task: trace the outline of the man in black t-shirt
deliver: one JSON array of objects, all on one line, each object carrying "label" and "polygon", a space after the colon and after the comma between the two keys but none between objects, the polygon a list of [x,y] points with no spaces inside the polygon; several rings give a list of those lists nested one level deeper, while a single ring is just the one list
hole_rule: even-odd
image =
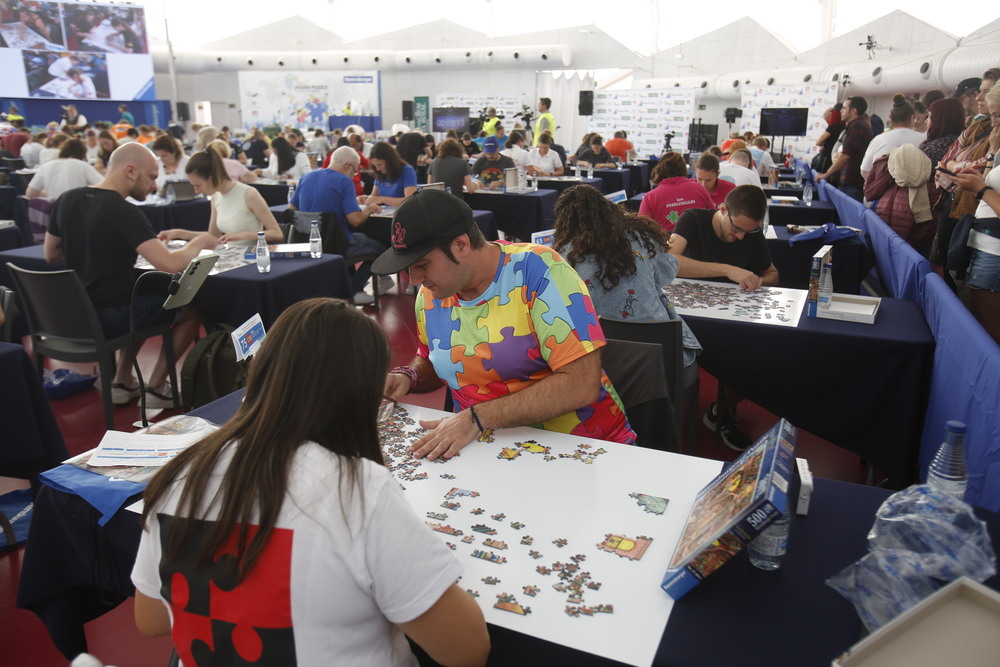
[{"label": "man in black t-shirt", "polygon": [[579,153],[576,157],[576,164],[585,168],[590,165],[597,169],[607,168],[610,169],[617,166],[614,162],[614,158],[604,146],[602,137],[596,134],[591,139],[587,149]]},{"label": "man in black t-shirt", "polygon": [[[172,252],[157,238],[144,214],[124,198],[129,196],[141,202],[156,189],[157,163],[151,151],[136,142],[119,147],[112,154],[104,180],[96,186],[79,188],[65,192],[54,204],[44,242],[44,258],[51,263],[64,263],[78,273],[94,305],[106,335],[110,338],[128,333],[131,296],[136,277],[133,267],[139,253],[158,270],[174,273],[182,271],[201,250],[215,248],[217,238],[207,233],[196,235],[183,249]],[[193,341],[201,323],[193,308],[183,307],[177,315],[162,310],[165,294],[141,294],[136,298],[135,317],[137,330],[174,319],[173,336],[175,358],[179,358]],[[113,384],[112,401],[122,405],[138,395],[137,384],[132,376],[132,355],[122,350]],[[162,351],[148,382],[147,407],[173,407],[166,384],[166,359]]]},{"label": "man in black t-shirt", "polygon": [[483,156],[477,159],[472,168],[472,175],[487,188],[493,190],[502,188],[505,182],[505,169],[514,168],[515,164],[511,158],[499,153],[500,148],[498,140],[494,136],[487,138],[484,144]]},{"label": "man in black t-shirt", "polygon": [[[747,291],[753,291],[762,286],[778,286],[779,274],[774,265],[761,228],[767,209],[767,198],[758,186],[744,185],[733,189],[718,210],[691,209],[681,214],[671,238],[670,252],[678,256],[679,277],[709,279],[728,279]],[[710,430],[719,432],[724,444],[735,451],[744,451],[753,441],[735,425],[735,408],[741,397],[720,381],[720,401],[711,405],[703,420]]]}]

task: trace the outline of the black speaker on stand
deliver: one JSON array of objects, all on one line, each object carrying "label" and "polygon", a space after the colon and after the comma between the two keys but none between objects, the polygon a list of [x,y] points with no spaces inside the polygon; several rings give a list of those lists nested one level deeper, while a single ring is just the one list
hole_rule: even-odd
[{"label": "black speaker on stand", "polygon": [[188,103],[179,101],[176,104],[177,121],[185,122],[190,120],[190,111]]},{"label": "black speaker on stand", "polygon": [[407,121],[412,121],[414,118],[414,104],[412,100],[402,100],[402,120]]},{"label": "black speaker on stand", "polygon": [[582,116],[589,116],[593,115],[593,105],[594,91],[579,91],[578,113]]}]

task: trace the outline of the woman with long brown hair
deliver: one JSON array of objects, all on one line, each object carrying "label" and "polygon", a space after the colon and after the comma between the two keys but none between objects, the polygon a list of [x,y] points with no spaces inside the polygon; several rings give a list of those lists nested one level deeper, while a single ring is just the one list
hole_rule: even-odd
[{"label": "woman with long brown hair", "polygon": [[375,182],[370,195],[358,197],[358,202],[363,205],[368,204],[384,204],[394,206],[400,205],[404,199],[417,191],[417,179],[416,172],[413,167],[405,162],[394,147],[384,142],[376,142],[369,156],[369,162],[375,173]]},{"label": "woman with long brown hair", "polygon": [[[455,585],[462,568],[444,544],[415,516],[382,458],[376,421],[391,354],[380,326],[345,301],[312,298],[293,305],[279,317],[250,365],[246,395],[235,416],[218,430],[179,454],[153,478],[146,489],[142,539],[132,577],[137,589],[135,613],[138,630],[149,637],[169,633],[184,665],[291,664],[416,665],[403,633],[443,664],[484,664],[490,644],[482,613],[473,598]],[[229,644],[227,653],[218,635],[212,647],[203,629],[219,627]]]},{"label": "woman with long brown hair", "polygon": [[[555,237],[552,245],[574,267],[587,286],[598,316],[639,322],[681,320],[660,289],[677,277],[679,264],[688,258],[670,254],[668,235],[654,220],[630,212],[609,200],[592,186],[579,185],[566,189],[555,204]],[[701,346],[685,323],[683,327],[685,373],[697,373],[695,358]]]}]

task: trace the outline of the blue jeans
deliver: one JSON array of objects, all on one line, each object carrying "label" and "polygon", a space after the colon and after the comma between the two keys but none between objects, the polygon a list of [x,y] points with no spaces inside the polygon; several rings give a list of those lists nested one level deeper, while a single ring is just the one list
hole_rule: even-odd
[{"label": "blue jeans", "polygon": [[[135,327],[136,331],[159,324],[173,321],[177,311],[165,311],[162,307],[167,295],[159,294],[141,294],[136,298]],[[107,338],[115,338],[129,333],[130,305],[118,307],[103,308],[98,310],[98,317]]]},{"label": "blue jeans", "polygon": [[[384,252],[387,247],[359,232],[353,232],[352,237],[345,251],[345,260],[349,263],[354,263],[356,257]],[[371,275],[371,262],[363,262],[351,278],[353,293],[361,292]]]},{"label": "blue jeans", "polygon": [[972,256],[968,271],[967,286],[996,292],[1000,290],[1000,256],[991,254],[978,249],[972,249]]},{"label": "blue jeans", "polygon": [[862,202],[864,198],[862,189],[856,186],[846,185],[841,185],[838,189],[843,193],[855,200],[859,202]]}]

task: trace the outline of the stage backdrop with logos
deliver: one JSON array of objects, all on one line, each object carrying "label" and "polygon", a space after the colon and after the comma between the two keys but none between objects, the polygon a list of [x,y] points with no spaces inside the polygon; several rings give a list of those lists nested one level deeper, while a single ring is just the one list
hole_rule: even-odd
[{"label": "stage backdrop with logos", "polygon": [[[764,86],[759,86],[744,90],[741,102],[742,116],[739,128],[741,133],[746,131],[759,132],[760,126],[761,108],[808,108],[808,119],[806,136],[784,137],[784,152],[791,150],[794,156],[808,160],[820,150],[815,145],[818,138],[825,132],[827,124],[822,117],[826,109],[833,106],[838,101],[839,83],[835,82],[819,83],[812,82],[807,84]],[[782,151],[782,137],[774,137],[771,152]]]},{"label": "stage backdrop with logos", "polygon": [[[499,115],[505,116],[502,122],[508,135],[514,127],[514,123],[520,122],[524,126],[519,115],[515,119],[515,114],[523,113],[523,106],[522,97],[517,95],[491,95],[456,93],[438,93],[435,97],[434,107],[468,107],[471,118],[477,119],[480,113],[489,107],[494,107]],[[427,130],[431,128],[421,128]]]},{"label": "stage backdrop with logos", "polygon": [[154,100],[153,65],[148,46],[144,8],[136,5],[38,1],[19,3],[8,1],[0,4],[0,97],[84,100]]},{"label": "stage backdrop with logos", "polygon": [[662,155],[665,144],[665,135],[672,132],[671,149],[682,153],[687,151],[689,127],[693,120],[696,104],[696,89],[692,88],[644,89],[595,91],[593,113],[588,124],[588,131],[599,133],[605,141],[612,138],[616,130],[624,130],[640,158]]},{"label": "stage backdrop with logos", "polygon": [[344,116],[349,103],[351,115],[381,116],[380,73],[376,70],[329,73],[292,71],[286,72],[242,71],[238,73],[240,91],[242,120],[245,127],[261,127],[271,124],[326,128],[328,116]]}]

